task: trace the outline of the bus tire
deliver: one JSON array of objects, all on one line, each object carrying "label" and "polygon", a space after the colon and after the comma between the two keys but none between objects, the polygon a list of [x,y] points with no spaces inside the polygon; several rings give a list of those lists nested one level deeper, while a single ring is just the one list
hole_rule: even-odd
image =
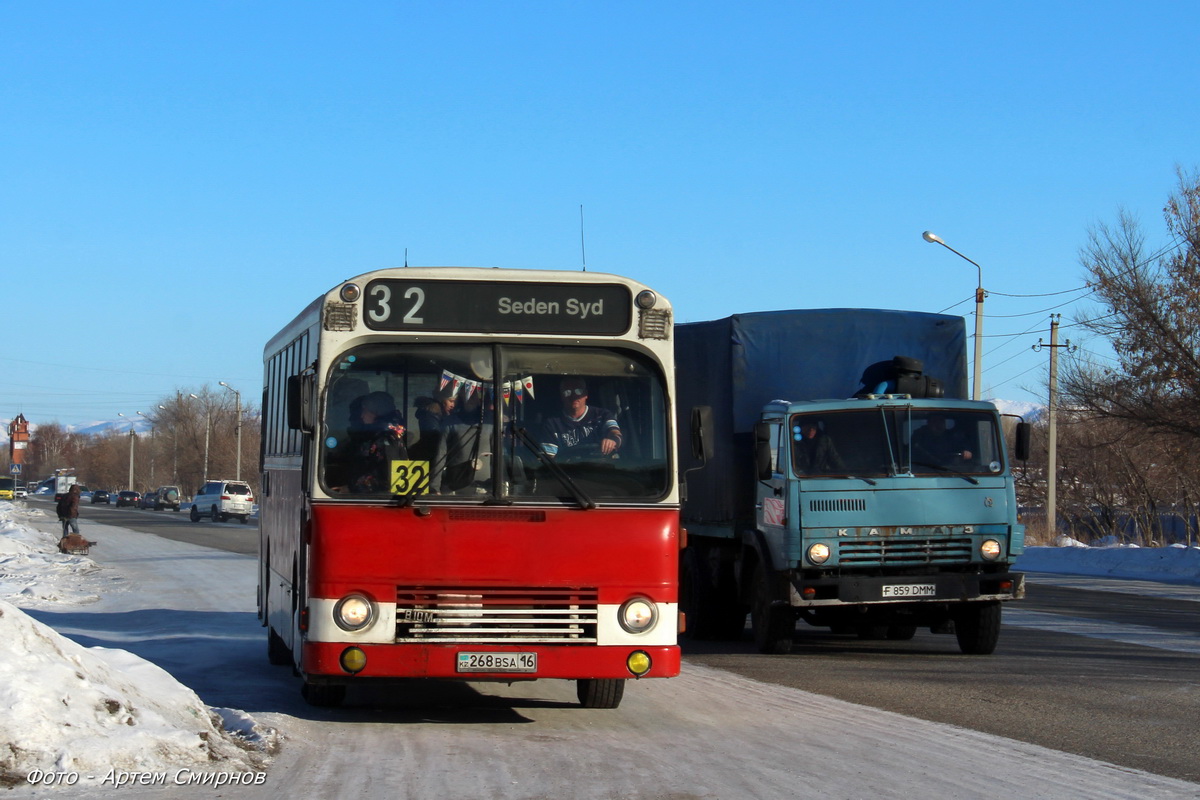
[{"label": "bus tire", "polygon": [[338,684],[317,684],[306,681],[302,684],[301,691],[302,695],[308,704],[317,707],[336,707],[341,705],[345,698],[346,686]]},{"label": "bus tire", "polygon": [[290,650],[279,635],[272,629],[268,627],[268,640],[267,653],[269,663],[276,666],[284,666],[292,663],[292,654]]},{"label": "bus tire", "polygon": [[768,575],[766,565],[760,561],[755,567],[751,616],[755,645],[760,653],[769,654],[787,654],[791,652],[795,633],[795,621],[789,608],[781,607],[774,604],[773,583]]},{"label": "bus tire", "polygon": [[955,634],[962,653],[972,655],[988,655],[993,653],[997,645],[1000,632],[1002,611],[999,601],[982,603],[970,603],[954,617]]},{"label": "bus tire", "polygon": [[622,699],[625,685],[625,679],[579,679],[576,686],[578,699],[582,707],[598,709],[614,709],[618,707]]}]

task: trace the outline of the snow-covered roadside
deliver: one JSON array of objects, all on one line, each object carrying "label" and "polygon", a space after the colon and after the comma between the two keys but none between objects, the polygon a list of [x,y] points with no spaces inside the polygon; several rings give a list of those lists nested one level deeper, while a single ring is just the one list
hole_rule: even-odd
[{"label": "snow-covered roadside", "polygon": [[[101,567],[89,556],[67,556],[56,552],[55,524],[41,509],[0,501],[0,652],[0,786],[116,785],[134,775],[164,775],[166,780],[210,785],[261,781],[278,737],[239,709],[211,707],[164,669],[124,649],[81,646],[35,618],[41,615],[68,622],[73,608],[88,606],[91,620],[103,624],[143,614],[139,601],[144,585],[134,586],[117,571]],[[89,524],[85,535],[104,546],[104,539],[130,534]],[[164,618],[163,638],[187,632],[171,630],[172,609],[154,609]],[[178,604],[197,611],[195,597],[183,595]],[[171,562],[170,551],[145,555]],[[163,581],[172,581],[175,568],[163,570]],[[194,547],[180,559],[194,558]]]},{"label": "snow-covered roadside", "polygon": [[1017,561],[1016,568],[1020,571],[1149,580],[1159,582],[1193,585],[1200,585],[1200,547],[1188,547],[1179,543],[1159,548],[1142,548],[1135,545],[1117,545],[1101,547],[1091,547],[1068,537],[1062,536],[1055,547],[1029,547]]}]

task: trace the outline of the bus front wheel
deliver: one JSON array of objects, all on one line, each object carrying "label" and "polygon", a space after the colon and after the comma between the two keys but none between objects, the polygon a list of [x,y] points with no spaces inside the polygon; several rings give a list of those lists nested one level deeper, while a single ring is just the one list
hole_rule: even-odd
[{"label": "bus front wheel", "polygon": [[319,684],[306,681],[302,684],[301,693],[308,704],[318,707],[335,707],[341,705],[345,698],[346,686],[334,684]]},{"label": "bus front wheel", "polygon": [[577,684],[577,696],[583,708],[593,708],[614,709],[618,707],[623,696],[625,679],[578,679]]}]

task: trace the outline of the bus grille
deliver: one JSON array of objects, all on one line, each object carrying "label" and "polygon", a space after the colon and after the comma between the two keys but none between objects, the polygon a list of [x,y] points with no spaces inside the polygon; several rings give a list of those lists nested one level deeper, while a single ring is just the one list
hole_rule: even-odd
[{"label": "bus grille", "polygon": [[497,644],[548,643],[561,644],[593,644],[597,642],[598,593],[596,589],[547,588],[453,587],[397,587],[396,642]]},{"label": "bus grille", "polygon": [[896,566],[934,564],[961,564],[970,562],[972,555],[972,544],[970,539],[901,539],[885,537],[838,542],[839,563],[843,566]]},{"label": "bus grille", "polygon": [[644,309],[639,312],[639,338],[646,339],[669,340],[671,331],[671,316],[669,312],[657,309]]},{"label": "bus grille", "polygon": [[358,305],[354,303],[347,303],[329,302],[324,306],[323,326],[326,331],[334,331],[347,332],[355,330],[356,326]]}]

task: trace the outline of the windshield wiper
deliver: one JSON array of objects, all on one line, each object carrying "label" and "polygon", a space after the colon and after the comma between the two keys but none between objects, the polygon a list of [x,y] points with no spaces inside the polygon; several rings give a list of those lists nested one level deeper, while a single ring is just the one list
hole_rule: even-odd
[{"label": "windshield wiper", "polygon": [[929,463],[927,462],[913,462],[913,466],[920,466],[927,467],[940,472],[953,474],[965,480],[974,485],[979,485],[978,480],[969,475],[964,474],[943,465]]},{"label": "windshield wiper", "polygon": [[582,508],[589,510],[596,508],[596,504],[573,480],[553,458],[549,457],[545,452],[533,439],[525,428],[513,427],[514,433],[537,457],[566,487]]}]

